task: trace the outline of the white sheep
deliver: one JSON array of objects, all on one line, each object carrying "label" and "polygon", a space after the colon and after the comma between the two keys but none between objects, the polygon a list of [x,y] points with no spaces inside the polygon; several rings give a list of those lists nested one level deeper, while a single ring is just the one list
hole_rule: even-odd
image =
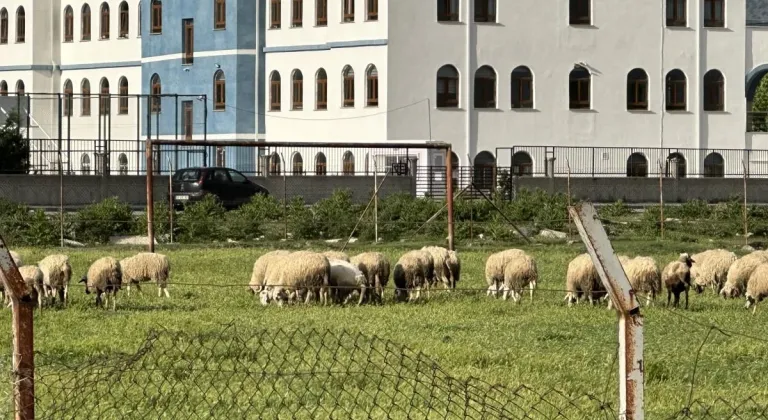
[{"label": "white sheep", "polygon": [[80,282],[85,284],[85,294],[96,293],[96,302],[97,306],[102,306],[102,295],[105,295],[103,302],[105,309],[108,305],[111,296],[112,302],[112,309],[116,310],[116,296],[122,285],[122,274],[120,264],[115,258],[109,257],[104,257],[94,262],[89,268],[86,274],[81,278]]},{"label": "white sheep", "polygon": [[[619,256],[619,260],[622,266],[628,280],[633,290],[638,294],[646,296],[646,306],[650,306],[657,295],[661,290],[661,272],[657,264],[653,258],[649,257],[639,257],[631,258],[624,256]],[[613,304],[612,300],[608,298],[608,309],[612,308]]]},{"label": "white sheep", "polygon": [[331,259],[335,259],[344,261],[349,262],[350,260],[349,256],[345,253],[340,251],[334,251],[330,250],[332,251],[326,251],[322,253],[326,258]]},{"label": "white sheep", "polygon": [[667,306],[669,306],[672,294],[674,294],[674,307],[679,307],[679,297],[681,293],[685,292],[685,309],[688,309],[688,294],[691,283],[691,275],[690,271],[693,261],[689,254],[683,252],[677,260],[669,263],[664,269],[662,273],[662,280],[667,290]]},{"label": "white sheep", "polygon": [[122,274],[122,280],[127,286],[127,296],[130,297],[131,285],[135,285],[138,292],[142,294],[140,283],[151,281],[155,282],[158,288],[158,298],[164,294],[169,299],[168,280],[170,276],[170,263],[168,257],[162,254],[152,253],[140,253],[134,256],[126,258],[120,261],[120,267]]},{"label": "white sheep", "polygon": [[298,251],[288,255],[278,256],[268,265],[265,276],[265,289],[261,291],[262,303],[267,304],[272,300],[277,301],[278,305],[282,306],[284,302],[289,302],[299,298],[306,292],[306,303],[309,303],[316,295],[323,305],[327,304],[328,298],[328,290],[330,278],[330,263],[324,255],[307,251]]},{"label": "white sheep", "polygon": [[460,279],[461,266],[461,262],[457,252],[455,251],[449,251],[449,257],[447,262],[449,270],[451,288],[456,289],[456,284]]},{"label": "white sheep", "polygon": [[372,291],[368,295],[380,302],[384,295],[384,289],[388,283],[390,272],[390,262],[384,254],[377,252],[370,252],[357,255],[351,258],[351,263],[355,265],[366,276],[367,282]]},{"label": "white sheep", "polygon": [[396,287],[395,294],[396,299],[400,301],[406,300],[410,302],[420,299],[420,293],[423,288],[427,287],[429,275],[429,268],[425,266],[423,251],[410,251],[401,256],[401,257],[395,265],[393,271],[393,279]]},{"label": "white sheep", "polygon": [[607,295],[605,288],[594,265],[591,257],[587,252],[574,258],[567,267],[566,286],[567,293],[565,299],[570,307],[584,297],[592,304],[601,299]]},{"label": "white sheep", "polygon": [[740,296],[746,288],[747,282],[753,271],[760,265],[764,263],[768,263],[768,252],[764,251],[755,251],[740,258],[731,265],[728,271],[725,284],[721,290],[720,295],[725,298],[734,298]]},{"label": "white sheep", "polygon": [[290,251],[280,250],[276,250],[264,254],[256,260],[253,266],[252,274],[248,289],[252,294],[259,294],[265,288],[265,277],[268,266],[278,256],[285,256],[290,254]]},{"label": "white sheep", "polygon": [[26,285],[27,293],[32,299],[37,301],[38,307],[42,309],[44,291],[43,280],[43,273],[37,266],[29,265],[18,267],[19,272]]},{"label": "white sheep", "polygon": [[538,277],[538,272],[535,260],[530,255],[522,255],[508,262],[505,268],[503,289],[503,299],[507,300],[511,293],[513,302],[520,303],[522,289],[529,285],[530,291],[531,302],[533,299],[533,293]]},{"label": "white sheep", "polygon": [[745,308],[748,309],[753,306],[753,314],[756,314],[757,304],[768,296],[768,263],[759,265],[751,274],[748,281],[745,295],[746,297],[746,303]]},{"label": "white sheep", "polygon": [[714,249],[692,255],[691,258],[695,261],[691,269],[691,276],[694,287],[697,293],[702,293],[706,287],[710,287],[717,294],[726,282],[728,271],[730,267],[737,259],[737,255],[733,252],[722,249]]},{"label": "white sheep", "polygon": [[329,282],[333,299],[338,303],[342,303],[346,305],[351,299],[355,293],[359,295],[358,305],[362,304],[366,297],[366,291],[368,287],[367,279],[361,270],[355,265],[346,261],[332,258],[328,260],[330,265],[330,275]]},{"label": "white sheep", "polygon": [[443,284],[447,290],[451,285],[451,280],[450,267],[448,266],[448,262],[451,257],[449,251],[445,248],[433,246],[426,246],[421,249],[431,255],[434,267],[434,273],[433,278],[430,283],[435,284],[439,282]]},{"label": "white sheep", "polygon": [[68,289],[72,274],[72,270],[68,256],[58,254],[47,256],[41,260],[38,265],[43,274],[44,294],[51,302],[55,302],[57,296],[62,304],[66,305],[68,298]]},{"label": "white sheep", "polygon": [[511,261],[522,256],[527,255],[524,251],[517,249],[510,249],[493,254],[487,258],[485,269],[485,276],[488,287],[487,295],[497,296],[498,292],[502,290],[504,281],[506,265]]},{"label": "white sheep", "polygon": [[423,272],[423,277],[425,280],[424,287],[426,290],[426,294],[428,300],[430,296],[430,289],[436,280],[435,274],[435,264],[434,259],[431,254],[427,251],[421,250],[415,250],[410,252],[419,259]]}]

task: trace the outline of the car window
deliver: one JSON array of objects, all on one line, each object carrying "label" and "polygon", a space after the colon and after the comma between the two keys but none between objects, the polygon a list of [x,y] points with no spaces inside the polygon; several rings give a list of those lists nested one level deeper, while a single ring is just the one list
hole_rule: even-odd
[{"label": "car window", "polygon": [[217,169],[213,171],[212,179],[215,181],[221,183],[229,183],[230,179],[228,174],[226,170],[221,169]]},{"label": "car window", "polygon": [[183,170],[180,170],[175,173],[172,179],[177,182],[197,182],[200,175],[200,171],[196,169],[187,169]]},{"label": "car window", "polygon": [[245,183],[247,180],[247,178],[241,174],[235,171],[231,170],[229,172],[231,178],[234,183]]}]

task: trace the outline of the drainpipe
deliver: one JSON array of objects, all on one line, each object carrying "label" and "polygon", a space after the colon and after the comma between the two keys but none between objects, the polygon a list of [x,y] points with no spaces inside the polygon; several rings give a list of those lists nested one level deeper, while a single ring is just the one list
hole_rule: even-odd
[{"label": "drainpipe", "polygon": [[[702,0],[695,1],[696,7],[696,44],[697,60],[695,70],[695,88],[694,102],[696,109],[696,120],[695,133],[699,150],[702,148],[701,129],[703,120],[702,115],[703,105],[701,102],[701,97],[702,85],[701,72],[702,60],[701,41],[703,21],[702,12]],[[697,155],[701,154],[698,150]]]},{"label": "drainpipe", "polygon": [[472,144],[473,96],[474,87],[473,85],[474,77],[473,79],[474,48],[473,46],[474,42],[473,31],[474,1],[465,1],[466,41],[466,47],[464,87],[466,106],[465,138],[466,144],[466,152],[470,159],[467,163],[468,167],[472,165],[471,157],[473,156]]},{"label": "drainpipe", "polygon": [[666,110],[666,91],[665,68],[664,51],[666,27],[666,0],[660,0],[661,6],[661,26],[660,49],[660,77],[661,107],[659,114],[660,116],[660,147],[663,151],[664,145],[664,122]]}]

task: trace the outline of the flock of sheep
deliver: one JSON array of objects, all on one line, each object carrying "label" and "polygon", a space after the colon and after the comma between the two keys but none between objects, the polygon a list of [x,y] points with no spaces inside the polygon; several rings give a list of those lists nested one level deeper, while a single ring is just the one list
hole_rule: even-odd
[{"label": "flock of sheep", "polygon": [[[385,255],[378,252],[366,252],[350,258],[346,253],[331,251],[321,253],[309,251],[273,251],[260,256],[254,264],[248,291],[259,296],[262,305],[319,301],[323,304],[334,303],[345,304],[354,301],[358,304],[382,302],[391,273],[395,287],[394,300],[412,302],[420,299],[423,291],[428,299],[431,288],[441,285],[446,289],[455,289],[461,273],[461,262],[457,253],[441,247],[430,246],[404,253],[393,267]],[[691,255],[684,253],[661,269],[653,258],[618,256],[619,260],[636,294],[645,297],[647,306],[666,288],[668,305],[678,306],[681,294],[685,294],[685,308],[688,308],[688,296],[691,286],[699,293],[709,288],[725,298],[746,297],[746,308],[754,307],[768,295],[768,251],[756,251],[739,258],[732,252],[720,248]],[[96,293],[96,304],[107,307],[110,299],[114,310],[116,293],[125,285],[129,297],[132,284],[141,294],[140,283],[152,281],[158,285],[158,295],[169,297],[168,286],[170,271],[169,259],[165,255],[153,253],[141,253],[119,261],[111,257],[100,258],[92,264],[81,280],[87,294]],[[520,302],[524,289],[529,289],[531,301],[539,279],[536,260],[523,250],[511,249],[490,255],[486,261],[485,274],[488,295]],[[34,265],[23,265],[21,257],[15,252],[10,252],[30,293],[40,307],[47,303],[55,303],[57,297],[66,306],[72,269],[66,255],[49,255]],[[611,302],[590,256],[582,253],[569,263],[566,276],[566,300],[569,306],[584,300],[594,303],[607,300],[610,309]],[[1,289],[7,304],[9,299]]]},{"label": "flock of sheep", "polygon": [[[91,265],[79,282],[85,283],[85,294],[96,293],[96,305],[107,307],[111,297],[113,310],[116,305],[115,297],[125,283],[129,297],[132,284],[141,293],[140,282],[154,281],[158,287],[158,296],[164,295],[169,298],[167,286],[170,273],[169,259],[162,254],[148,253],[140,253],[119,261],[111,257],[100,258]],[[64,306],[68,300],[68,290],[73,270],[66,255],[51,255],[44,258],[35,265],[23,265],[23,260],[18,253],[11,251],[11,255],[26,285],[28,294],[37,301],[38,307],[55,303],[57,295]],[[9,298],[4,289],[0,289],[3,295],[4,301],[8,304]]]}]

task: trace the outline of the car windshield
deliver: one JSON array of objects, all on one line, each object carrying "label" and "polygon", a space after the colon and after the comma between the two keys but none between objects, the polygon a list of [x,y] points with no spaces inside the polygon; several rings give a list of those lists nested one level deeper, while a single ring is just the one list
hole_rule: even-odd
[{"label": "car windshield", "polygon": [[184,170],[180,170],[175,173],[172,179],[177,182],[197,182],[201,172],[197,169],[186,169]]}]

